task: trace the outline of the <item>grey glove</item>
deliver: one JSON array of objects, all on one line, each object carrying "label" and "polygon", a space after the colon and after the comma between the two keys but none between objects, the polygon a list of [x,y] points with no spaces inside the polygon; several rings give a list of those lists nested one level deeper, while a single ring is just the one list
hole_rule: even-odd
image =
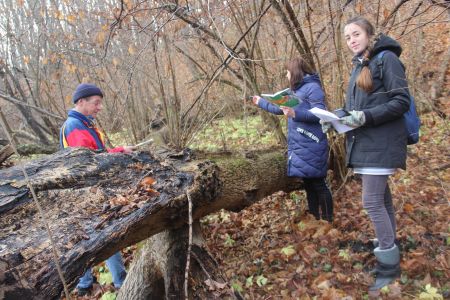
[{"label": "grey glove", "polygon": [[331,123],[332,122],[328,122],[326,121],[321,120],[319,121],[320,123],[322,128],[322,132],[326,134],[330,129],[334,129],[334,128]]},{"label": "grey glove", "polygon": [[351,114],[348,116],[346,116],[339,119],[340,122],[346,125],[353,127],[358,127],[364,125],[366,120],[365,119],[365,115],[363,111],[357,111],[353,110],[349,112]]}]

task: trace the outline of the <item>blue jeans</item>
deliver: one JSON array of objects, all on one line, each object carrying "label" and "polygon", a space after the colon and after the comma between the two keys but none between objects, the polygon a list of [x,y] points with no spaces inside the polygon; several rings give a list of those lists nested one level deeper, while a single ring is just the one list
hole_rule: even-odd
[{"label": "blue jeans", "polygon": [[[113,283],[116,288],[120,288],[122,285],[126,276],[126,271],[122,259],[120,252],[118,252],[106,260],[106,264],[108,268],[112,275]],[[82,288],[84,289],[92,287],[93,283],[93,277],[91,268],[89,268],[80,279],[77,285],[77,288]]]}]

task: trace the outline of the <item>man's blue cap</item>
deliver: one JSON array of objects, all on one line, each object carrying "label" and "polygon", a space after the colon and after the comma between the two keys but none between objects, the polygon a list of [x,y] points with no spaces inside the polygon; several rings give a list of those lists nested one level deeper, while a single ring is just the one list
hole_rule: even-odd
[{"label": "man's blue cap", "polygon": [[79,99],[84,98],[85,98],[96,95],[101,96],[103,99],[103,94],[100,88],[93,84],[85,83],[83,83],[78,85],[73,94],[72,98],[72,102],[75,104]]}]

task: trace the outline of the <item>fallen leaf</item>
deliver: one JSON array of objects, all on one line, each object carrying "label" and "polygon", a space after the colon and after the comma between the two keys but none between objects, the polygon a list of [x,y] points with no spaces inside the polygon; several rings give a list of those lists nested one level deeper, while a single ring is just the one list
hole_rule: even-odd
[{"label": "fallen leaf", "polygon": [[331,282],[328,280],[324,280],[326,281],[323,281],[316,286],[321,290],[328,290],[331,286]]},{"label": "fallen leaf", "polygon": [[126,205],[130,203],[130,202],[127,198],[122,195],[117,195],[117,196],[111,199],[110,201],[110,205],[113,206]]},{"label": "fallen leaf", "polygon": [[150,186],[155,184],[156,182],[156,180],[154,178],[150,177],[145,177],[143,180],[142,178],[141,185],[150,185]]}]

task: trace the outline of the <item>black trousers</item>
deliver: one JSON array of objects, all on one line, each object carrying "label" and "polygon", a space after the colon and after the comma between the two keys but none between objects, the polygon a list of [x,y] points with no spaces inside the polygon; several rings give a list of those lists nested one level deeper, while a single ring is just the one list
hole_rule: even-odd
[{"label": "black trousers", "polygon": [[303,178],[305,188],[307,196],[308,205],[309,211],[317,219],[323,219],[332,222],[333,218],[333,205],[332,196],[330,191],[327,185],[324,177],[320,178]]}]

